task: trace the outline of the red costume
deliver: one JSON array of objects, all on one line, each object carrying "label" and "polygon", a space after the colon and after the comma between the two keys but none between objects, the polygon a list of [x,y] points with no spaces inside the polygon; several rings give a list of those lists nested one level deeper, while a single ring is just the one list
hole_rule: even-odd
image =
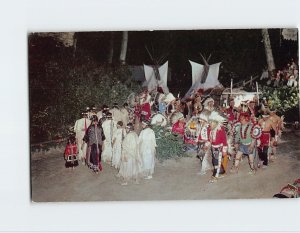
[{"label": "red costume", "polygon": [[221,126],[220,125],[215,129],[210,131],[210,135],[209,133],[211,146],[212,159],[212,163],[214,167],[213,176],[213,177],[217,178],[220,174],[224,174],[226,170],[227,164],[227,138],[225,129]]},{"label": "red costume", "polygon": [[260,147],[267,146],[269,146],[270,140],[270,132],[268,131],[262,131],[261,138],[260,136],[260,140],[261,144],[260,142]]},{"label": "red costume", "polygon": [[136,104],[134,107],[134,114],[136,118],[140,119],[140,105]]},{"label": "red costume", "polygon": [[66,160],[65,167],[70,168],[68,167],[73,167],[78,166],[77,153],[78,153],[77,146],[76,144],[68,143],[65,149],[64,155]]},{"label": "red costume", "polygon": [[78,151],[77,153],[77,145],[75,144],[70,144],[72,143],[68,144],[67,145],[65,149],[65,152],[64,153],[66,159],[69,155],[77,155]]},{"label": "red costume", "polygon": [[226,115],[228,116],[228,120],[229,122],[233,122],[235,119],[234,111],[232,107],[228,107],[230,108],[226,109]]},{"label": "red costume", "polygon": [[269,131],[262,131],[262,133],[260,137],[260,144],[257,149],[258,149],[258,154],[261,161],[263,161],[263,165],[267,166],[269,162],[268,155],[268,151],[270,144],[270,138],[271,136]]},{"label": "red costume", "polygon": [[182,125],[180,125],[180,121],[177,121],[172,127],[172,132],[175,133],[179,134],[183,136],[184,134],[185,127],[185,123],[182,123]]},{"label": "red costume", "polygon": [[224,127],[221,126],[218,130],[217,128],[215,135],[214,136],[214,131],[210,131],[209,137],[210,136],[209,140],[210,140],[212,146],[214,147],[218,147],[222,146],[223,147],[227,147],[227,139],[226,132],[224,128]]},{"label": "red costume", "polygon": [[184,143],[187,144],[197,145],[197,142],[191,138],[184,137]]},{"label": "red costume", "polygon": [[146,102],[147,103],[142,104],[141,109],[141,113],[144,117],[145,120],[149,120],[151,116],[151,108],[150,103]]}]

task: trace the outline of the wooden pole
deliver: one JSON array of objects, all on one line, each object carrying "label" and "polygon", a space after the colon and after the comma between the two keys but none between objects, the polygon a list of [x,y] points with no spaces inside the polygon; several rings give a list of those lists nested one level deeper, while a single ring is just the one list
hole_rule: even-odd
[{"label": "wooden pole", "polygon": [[127,48],[128,42],[128,31],[123,31],[122,34],[121,52],[120,53],[120,63],[123,65],[125,65],[126,61]]},{"label": "wooden pole", "polygon": [[270,39],[268,31],[268,29],[262,29],[262,35],[265,49],[265,53],[267,61],[268,66],[268,70],[270,73],[274,71],[275,69],[275,65],[272,51]]},{"label": "wooden pole", "polygon": [[256,89],[258,101],[258,106],[259,104],[259,95],[258,86],[258,82],[256,82]]}]

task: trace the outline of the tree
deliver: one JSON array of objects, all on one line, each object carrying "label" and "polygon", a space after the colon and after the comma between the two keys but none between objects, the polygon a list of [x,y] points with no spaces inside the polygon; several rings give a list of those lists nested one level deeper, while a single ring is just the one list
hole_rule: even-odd
[{"label": "tree", "polygon": [[112,64],[114,51],[114,32],[110,32],[110,40],[109,51],[108,60],[108,64]]},{"label": "tree", "polygon": [[262,34],[265,48],[265,52],[268,66],[268,70],[271,74],[275,69],[275,65],[272,50],[269,36],[268,29],[262,29]]},{"label": "tree", "polygon": [[123,66],[126,62],[127,46],[128,42],[128,31],[123,31],[122,36],[121,52],[120,53],[120,62]]}]

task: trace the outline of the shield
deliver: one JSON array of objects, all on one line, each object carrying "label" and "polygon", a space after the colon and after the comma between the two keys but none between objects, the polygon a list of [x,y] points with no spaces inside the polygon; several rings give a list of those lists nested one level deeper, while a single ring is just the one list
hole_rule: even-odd
[{"label": "shield", "polygon": [[260,138],[260,137],[262,133],[262,128],[258,125],[254,125],[252,129],[252,130],[251,134],[252,138],[256,139]]}]

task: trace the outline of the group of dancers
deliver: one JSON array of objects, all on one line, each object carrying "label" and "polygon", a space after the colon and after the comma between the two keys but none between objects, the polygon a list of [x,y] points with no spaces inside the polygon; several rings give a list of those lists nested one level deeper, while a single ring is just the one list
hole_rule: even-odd
[{"label": "group of dancers", "polygon": [[[197,146],[197,156],[201,162],[201,169],[198,174],[202,175],[212,170],[212,177],[210,182],[214,182],[223,177],[230,171],[230,173],[237,173],[239,169],[241,160],[246,156],[249,163],[249,174],[255,174],[258,168],[267,168],[270,161],[276,159],[276,149],[284,126],[283,117],[279,117],[276,113],[276,110],[271,108],[268,103],[265,97],[261,101],[255,96],[244,101],[233,97],[229,97],[226,104],[220,104],[217,107],[213,98],[207,97],[202,100],[201,94],[196,94],[195,98],[191,100],[192,112],[190,116],[185,117],[183,113],[177,113],[178,119],[172,127],[172,131],[181,135],[185,143]],[[228,168],[228,159],[232,159],[232,168]]]},{"label": "group of dancers", "polygon": [[130,180],[134,180],[137,185],[142,176],[146,179],[152,179],[152,175],[154,171],[155,164],[156,142],[154,131],[149,127],[150,122],[144,118],[141,122],[142,129],[138,135],[134,128],[134,124],[130,120],[130,115],[128,109],[128,105],[125,103],[121,109],[115,103],[111,109],[107,105],[103,105],[101,110],[97,112],[95,107],[89,108],[82,113],[82,117],[76,121],[74,128],[75,135],[71,135],[65,150],[66,167],[72,169],[79,165],[80,162],[85,165],[97,174],[103,169],[102,162],[114,167],[118,172],[116,176],[122,178],[122,185],[127,185]]},{"label": "group of dancers", "polygon": [[[73,167],[78,165],[78,160],[89,167],[96,173],[102,170],[101,160],[118,170],[117,176],[124,178],[122,185],[127,185],[132,178],[137,183],[142,175],[147,179],[151,179],[154,171],[156,148],[156,141],[154,132],[150,127],[157,124],[170,129],[172,133],[179,134],[186,145],[192,145],[197,148],[197,157],[201,160],[199,172],[200,176],[212,171],[211,183],[215,182],[220,178],[224,177],[228,172],[237,173],[242,159],[247,156],[249,164],[249,174],[255,174],[258,168],[265,168],[269,165],[270,159],[276,158],[276,149],[283,127],[283,118],[278,116],[275,109],[268,106],[266,99],[259,100],[256,96],[246,101],[240,101],[237,105],[235,96],[228,97],[226,104],[217,105],[215,100],[209,96],[204,96],[200,90],[193,92],[193,96],[184,100],[174,97],[172,93],[164,94],[160,92],[150,93],[146,90],[135,97],[133,103],[125,103],[120,109],[117,103],[110,108],[104,104],[99,112],[93,107],[84,112],[81,119],[77,120],[74,127],[75,136],[70,139],[65,152],[66,160],[66,167]],[[228,159],[233,161],[232,167],[228,169]],[[73,158],[70,154],[75,154],[77,159]]]}]

